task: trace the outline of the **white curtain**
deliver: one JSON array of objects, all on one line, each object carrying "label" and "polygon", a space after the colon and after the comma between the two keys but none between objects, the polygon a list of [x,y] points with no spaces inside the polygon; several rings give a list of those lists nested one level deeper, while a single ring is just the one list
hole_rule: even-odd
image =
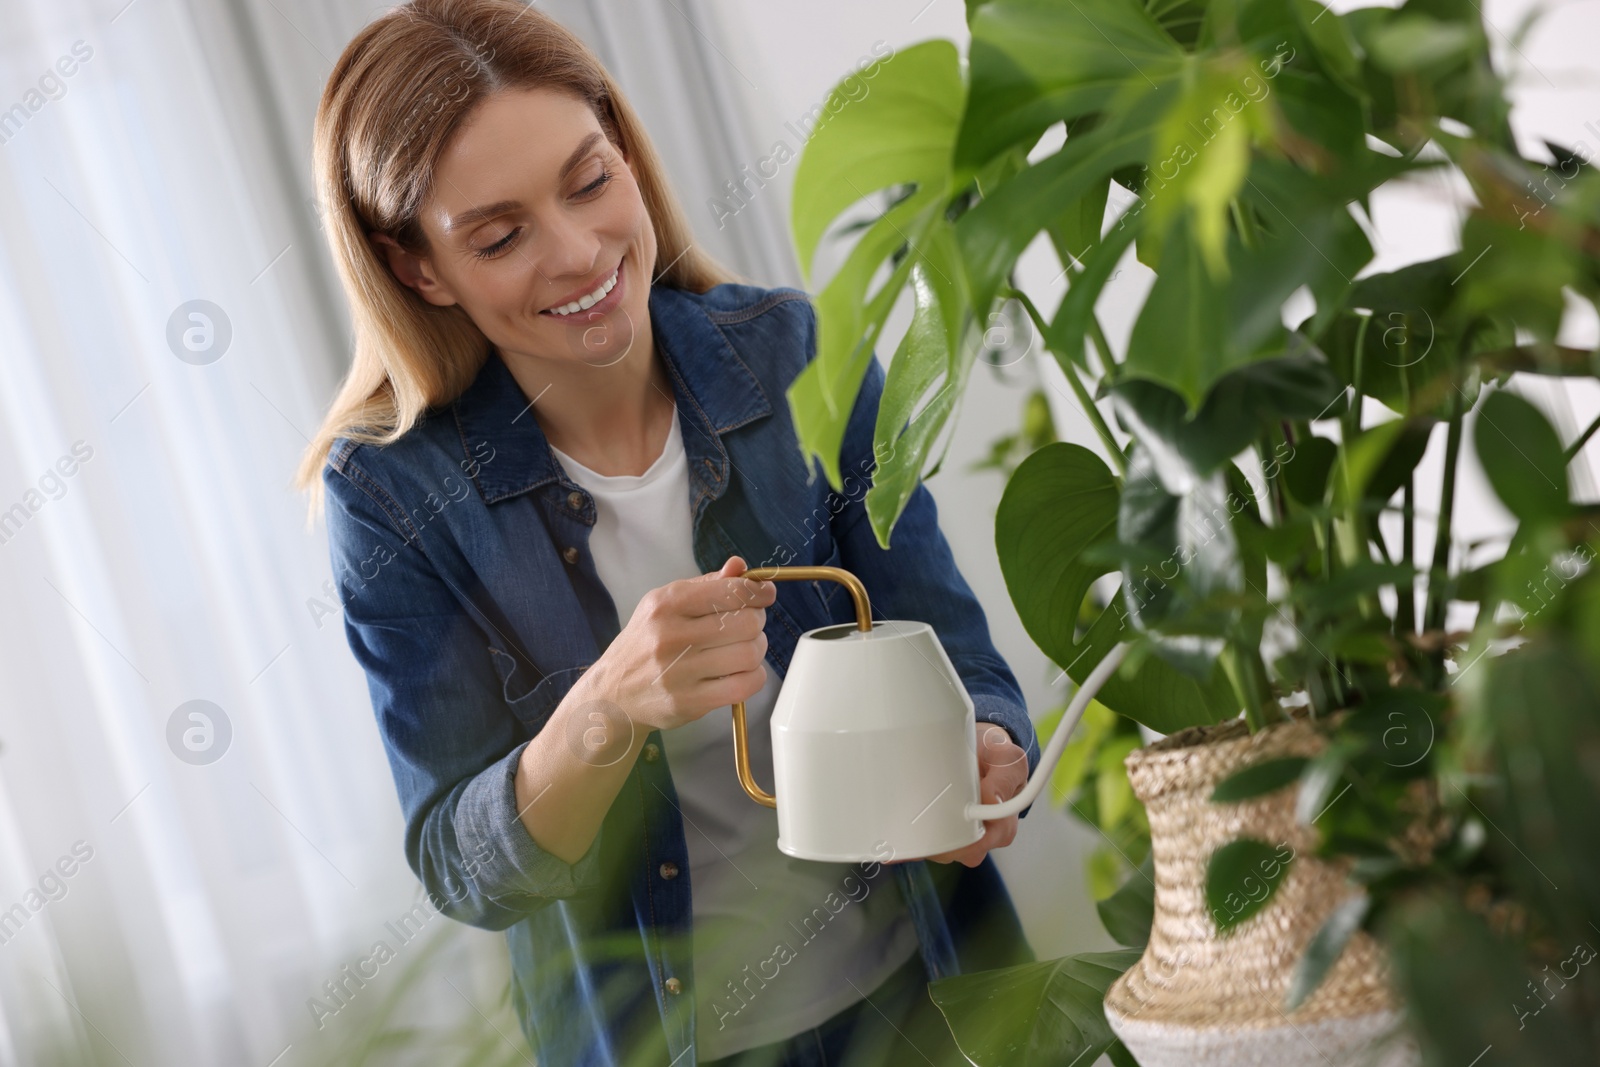
[{"label": "white curtain", "polygon": [[[0,621],[0,1064],[271,1065],[353,1062],[345,1051],[413,977],[402,1020],[500,1062],[525,1062],[515,1020],[505,1005],[503,940],[436,917],[413,940],[397,937],[395,923],[418,906],[418,885],[402,859],[400,814],[361,672],[350,657],[329,579],[325,529],[304,526],[305,504],[288,480],[348,360],[348,319],[312,208],[309,157],[314,107],[333,61],[357,29],[386,6],[310,0],[7,0],[0,45]],[[639,106],[710,249],[765,285],[796,282],[777,203],[754,203],[720,231],[698,210],[753,152],[728,71],[714,61],[718,25],[692,1],[542,4],[595,46]],[[418,1041],[375,1062],[454,1062]],[[378,940],[398,950],[393,962],[372,962]]]}]

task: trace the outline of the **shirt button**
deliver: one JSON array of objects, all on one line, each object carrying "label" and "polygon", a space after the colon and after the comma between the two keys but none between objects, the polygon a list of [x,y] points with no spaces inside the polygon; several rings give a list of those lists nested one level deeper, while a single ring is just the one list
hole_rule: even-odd
[{"label": "shirt button", "polygon": [[682,990],[682,984],[680,980],[675,977],[669,977],[664,982],[664,987],[669,994],[676,995],[680,994]]},{"label": "shirt button", "polygon": [[568,546],[562,553],[563,557],[568,564],[576,564],[579,557],[579,549],[574,546]]},{"label": "shirt button", "polygon": [[658,760],[660,753],[659,746],[654,743],[647,743],[643,750],[644,759],[648,762],[654,762]]},{"label": "shirt button", "polygon": [[581,510],[584,500],[583,495],[577,491],[571,491],[567,499],[569,506],[575,510]]},{"label": "shirt button", "polygon": [[659,870],[661,877],[668,880],[675,878],[678,874],[679,870],[676,864],[669,861],[661,864]]}]

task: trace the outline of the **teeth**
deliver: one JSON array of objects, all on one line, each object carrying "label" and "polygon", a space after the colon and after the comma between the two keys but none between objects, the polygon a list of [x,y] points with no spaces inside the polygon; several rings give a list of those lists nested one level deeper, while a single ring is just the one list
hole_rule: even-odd
[{"label": "teeth", "polygon": [[618,275],[615,270],[610,278],[593,292],[582,297],[578,300],[555,308],[548,309],[550,313],[557,315],[569,315],[587,309],[605,297],[614,287],[618,279]]}]

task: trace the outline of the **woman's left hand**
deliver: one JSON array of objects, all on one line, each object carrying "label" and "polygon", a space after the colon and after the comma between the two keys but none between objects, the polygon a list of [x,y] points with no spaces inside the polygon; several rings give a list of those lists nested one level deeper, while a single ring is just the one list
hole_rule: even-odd
[{"label": "woman's left hand", "polygon": [[[997,803],[1014,797],[1026,784],[1028,777],[1027,753],[1012,741],[1008,732],[997,723],[980,724],[977,751],[981,803]],[[979,865],[990,850],[1007,846],[1015,839],[1019,815],[1013,814],[1004,818],[984,821],[984,836],[962,848],[932,855],[925,859],[941,862],[959,861],[970,868]]]}]

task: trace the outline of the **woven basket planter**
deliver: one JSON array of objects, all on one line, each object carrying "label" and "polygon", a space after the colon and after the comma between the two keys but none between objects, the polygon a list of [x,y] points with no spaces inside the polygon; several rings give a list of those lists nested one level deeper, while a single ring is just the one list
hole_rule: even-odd
[{"label": "woven basket planter", "polygon": [[[1214,786],[1240,768],[1274,756],[1316,756],[1327,744],[1322,735],[1305,720],[1276,725],[1251,735],[1241,719],[1180,732],[1130,754],[1125,762],[1133,790],[1146,807],[1151,830],[1155,882],[1154,923],[1144,956],[1111,986],[1104,1003],[1110,1027],[1144,1067],[1356,1067],[1409,1067],[1421,1060],[1410,1040],[1374,1044],[1397,1027],[1400,1009],[1388,985],[1386,962],[1377,942],[1358,931],[1315,993],[1292,1013],[1285,1013],[1286,994],[1302,950],[1335,906],[1351,892],[1342,865],[1315,858],[1316,831],[1295,822],[1295,789],[1286,788],[1243,803],[1213,804],[1209,798]],[[1206,868],[1213,850],[1242,836],[1253,837],[1295,854],[1287,874],[1263,909],[1220,936],[1206,904]]]}]

